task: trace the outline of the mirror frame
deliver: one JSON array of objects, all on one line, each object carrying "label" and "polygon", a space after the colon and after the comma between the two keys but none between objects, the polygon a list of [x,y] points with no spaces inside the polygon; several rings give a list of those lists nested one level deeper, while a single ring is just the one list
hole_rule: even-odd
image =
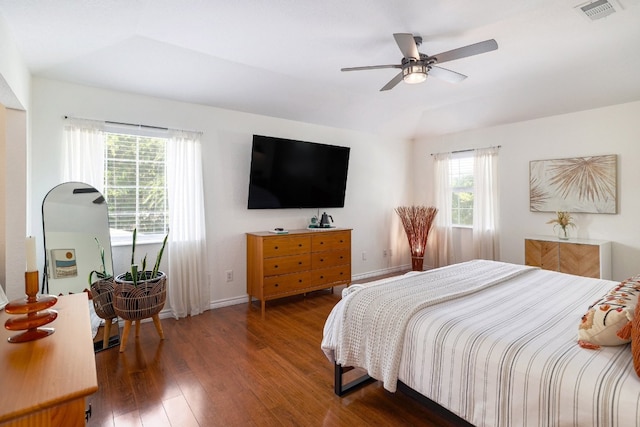
[{"label": "mirror frame", "polygon": [[[75,293],[90,290],[98,278],[93,272],[103,271],[101,249],[104,249],[104,270],[113,277],[113,260],[109,226],[108,209],[104,196],[92,186],[83,182],[71,181],[54,186],[43,199],[42,207],[43,236],[45,260],[42,282],[42,293],[50,293],[50,284],[54,294]],[[94,348],[96,352],[119,345],[120,339],[119,323],[117,317],[113,317],[117,326],[109,331],[109,336],[103,337],[105,325],[112,322],[101,319],[97,334],[94,338]],[[95,312],[96,301],[91,301],[90,310],[94,311],[91,317],[100,318]],[[104,205],[97,211],[95,205]]]}]

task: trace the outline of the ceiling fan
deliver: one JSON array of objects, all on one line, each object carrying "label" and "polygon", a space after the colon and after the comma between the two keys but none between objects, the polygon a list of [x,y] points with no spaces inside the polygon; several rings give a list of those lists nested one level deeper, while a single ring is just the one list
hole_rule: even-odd
[{"label": "ceiling fan", "polygon": [[465,75],[434,65],[491,51],[498,48],[497,42],[493,39],[480,42],[444,52],[431,56],[418,52],[418,48],[422,42],[422,37],[407,33],[394,33],[393,35],[398,46],[404,57],[400,64],[366,66],[342,68],[341,71],[354,71],[390,68],[402,69],[399,73],[383,87],[379,91],[390,90],[403,80],[410,84],[421,83],[430,75],[455,84],[467,78]]}]

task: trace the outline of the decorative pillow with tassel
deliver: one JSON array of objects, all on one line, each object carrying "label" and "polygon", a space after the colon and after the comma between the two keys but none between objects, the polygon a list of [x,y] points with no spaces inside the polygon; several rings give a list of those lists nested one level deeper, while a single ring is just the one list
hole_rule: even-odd
[{"label": "decorative pillow with tassel", "polygon": [[635,314],[634,318],[632,322],[632,338],[631,336],[632,342],[631,347],[633,359],[634,369],[639,378],[640,376],[640,304],[638,304],[635,310]]},{"label": "decorative pillow with tassel", "polygon": [[590,306],[587,312],[582,318],[578,331],[579,345],[584,348],[597,349],[601,346],[613,346],[626,344],[631,341],[632,321],[640,293],[640,274],[619,283],[600,299]]}]

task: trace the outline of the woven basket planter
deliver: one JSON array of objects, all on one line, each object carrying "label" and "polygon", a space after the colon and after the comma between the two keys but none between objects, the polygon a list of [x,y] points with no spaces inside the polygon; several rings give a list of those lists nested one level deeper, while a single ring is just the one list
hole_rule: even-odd
[{"label": "woven basket planter", "polygon": [[123,319],[133,321],[139,320],[151,317],[159,313],[164,306],[166,299],[166,274],[162,272],[158,272],[158,276],[152,279],[138,280],[136,287],[132,281],[124,280],[126,274],[120,274],[115,278],[114,295],[114,309],[116,314]]},{"label": "woven basket planter", "polygon": [[103,319],[112,319],[116,317],[113,305],[114,281],[112,277],[98,280],[91,284],[91,289],[92,299],[95,311],[98,316]]}]

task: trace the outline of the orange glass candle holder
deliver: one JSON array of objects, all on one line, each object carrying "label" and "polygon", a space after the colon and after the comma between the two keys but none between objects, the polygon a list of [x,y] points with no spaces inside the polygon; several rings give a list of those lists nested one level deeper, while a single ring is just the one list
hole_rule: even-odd
[{"label": "orange glass candle holder", "polygon": [[19,317],[12,317],[5,322],[5,327],[7,330],[16,331],[24,330],[25,332],[9,337],[8,341],[12,343],[18,343],[31,341],[46,337],[54,333],[54,328],[40,328],[56,319],[58,313],[54,310],[47,310],[57,303],[57,297],[50,295],[45,295],[37,296],[38,288],[38,271],[25,272],[25,286],[26,298],[12,301],[5,306],[5,310],[8,314],[17,315]]}]

